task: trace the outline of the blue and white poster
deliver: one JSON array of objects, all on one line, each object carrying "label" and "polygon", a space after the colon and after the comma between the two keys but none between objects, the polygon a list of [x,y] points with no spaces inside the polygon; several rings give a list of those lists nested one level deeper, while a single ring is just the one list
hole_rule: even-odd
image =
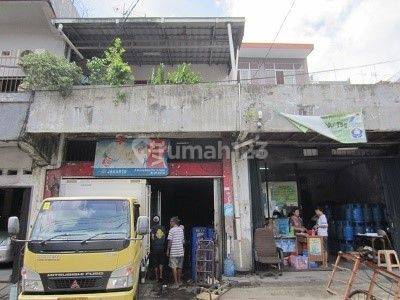
[{"label": "blue and white poster", "polygon": [[103,177],[163,177],[168,175],[167,154],[167,144],[166,140],[160,139],[137,139],[127,138],[123,135],[119,135],[114,139],[100,139],[97,143],[94,167],[94,176]]}]

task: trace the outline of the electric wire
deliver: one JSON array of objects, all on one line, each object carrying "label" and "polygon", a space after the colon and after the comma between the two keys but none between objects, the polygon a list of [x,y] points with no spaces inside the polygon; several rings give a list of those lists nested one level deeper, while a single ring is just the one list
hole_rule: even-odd
[{"label": "electric wire", "polygon": [[[282,29],[284,24],[285,24],[286,20],[288,17],[296,1],[297,0],[293,0],[289,9],[282,22],[270,46],[264,58],[265,59],[267,59],[270,52],[279,34]],[[257,71],[256,70],[256,74],[257,76],[259,69],[260,71],[260,64],[259,67]]]},{"label": "electric wire", "polygon": [[131,7],[128,10],[124,15],[123,23],[124,22],[125,23],[126,22],[128,18],[131,14],[134,8],[136,7],[140,0],[135,1],[137,2],[132,3]]}]

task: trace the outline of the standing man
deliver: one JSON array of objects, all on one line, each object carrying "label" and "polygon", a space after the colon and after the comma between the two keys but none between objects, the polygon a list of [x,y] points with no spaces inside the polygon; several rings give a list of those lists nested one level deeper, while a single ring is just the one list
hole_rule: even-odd
[{"label": "standing man", "polygon": [[316,225],[314,227],[317,231],[317,235],[323,237],[323,244],[324,252],[323,250],[324,261],[324,265],[327,265],[328,255],[328,245],[327,241],[328,237],[328,222],[326,217],[321,207],[316,207],[315,212],[318,218],[317,221]]},{"label": "standing man", "polygon": [[154,269],[156,280],[158,282],[163,282],[163,267],[165,260],[165,247],[166,235],[165,228],[159,224],[160,220],[159,216],[154,216],[153,221],[153,225],[151,229],[151,255],[152,265]]},{"label": "standing man", "polygon": [[173,274],[175,286],[177,287],[181,284],[181,280],[182,270],[184,258],[184,234],[183,227],[179,226],[179,220],[176,216],[170,219],[170,229],[167,240],[168,238],[167,256],[169,256],[169,266],[171,267]]}]

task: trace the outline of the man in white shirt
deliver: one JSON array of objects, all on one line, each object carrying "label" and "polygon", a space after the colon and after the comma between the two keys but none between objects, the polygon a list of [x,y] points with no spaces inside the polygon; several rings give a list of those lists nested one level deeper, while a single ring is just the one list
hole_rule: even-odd
[{"label": "man in white shirt", "polygon": [[318,219],[316,225],[315,224],[314,228],[317,229],[317,235],[323,237],[323,247],[325,251],[325,252],[327,256],[328,248],[327,242],[328,236],[328,222],[326,217],[324,213],[323,214],[323,210],[321,207],[317,207],[315,210],[315,212],[318,217]]},{"label": "man in white shirt", "polygon": [[176,216],[170,219],[170,225],[171,227],[167,239],[168,241],[167,256],[169,256],[169,266],[171,267],[173,274],[175,285],[178,286],[181,284],[181,278],[182,270],[184,259],[184,235],[183,226],[179,226],[179,220]]}]

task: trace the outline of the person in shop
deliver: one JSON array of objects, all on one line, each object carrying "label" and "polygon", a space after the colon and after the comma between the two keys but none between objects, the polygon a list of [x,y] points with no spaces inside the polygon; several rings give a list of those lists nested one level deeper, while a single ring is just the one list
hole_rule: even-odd
[{"label": "person in shop", "polygon": [[181,285],[181,281],[182,271],[184,259],[184,233],[183,226],[181,226],[178,217],[173,217],[170,221],[170,230],[167,238],[168,242],[167,251],[167,255],[169,258],[169,266],[171,267],[174,279],[175,287],[179,287]]},{"label": "person in shop", "polygon": [[298,207],[294,208],[292,212],[292,216],[290,218],[290,225],[291,225],[293,229],[295,234],[298,233],[302,233],[306,232],[306,228],[303,225],[303,221],[301,217],[300,216],[300,211]]},{"label": "person in shop", "polygon": [[151,229],[150,237],[151,241],[150,246],[151,246],[150,251],[151,264],[154,269],[156,281],[162,283],[163,281],[163,267],[165,263],[165,256],[166,232],[164,227],[160,223],[160,218],[157,216],[153,216],[153,225]]},{"label": "person in shop", "polygon": [[[314,227],[315,230],[317,230],[317,235],[323,237],[323,247],[325,255],[327,255],[328,249],[328,245],[327,241],[328,237],[328,222],[326,217],[324,213],[323,212],[323,208],[321,207],[316,207],[315,211],[316,215],[318,218],[315,226]],[[326,259],[327,261],[327,256]]]}]

